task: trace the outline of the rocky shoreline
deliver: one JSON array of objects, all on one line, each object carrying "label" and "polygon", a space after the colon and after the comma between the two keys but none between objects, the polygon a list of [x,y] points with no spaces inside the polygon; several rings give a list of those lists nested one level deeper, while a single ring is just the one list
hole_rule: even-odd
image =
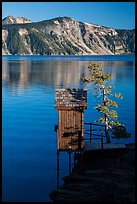
[{"label": "rocky shoreline", "polygon": [[50,193],[50,199],[54,202],[91,202],[95,201],[104,202],[135,202],[135,144],[128,144],[125,149],[117,149],[100,151],[88,152],[84,153],[83,162],[82,166],[78,164],[76,168],[73,170],[72,174],[63,178],[64,183],[59,189],[54,191]]}]

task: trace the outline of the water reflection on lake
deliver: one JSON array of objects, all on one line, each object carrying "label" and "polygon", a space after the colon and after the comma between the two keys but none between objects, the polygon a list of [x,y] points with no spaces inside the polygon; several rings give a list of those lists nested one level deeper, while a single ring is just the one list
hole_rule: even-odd
[{"label": "water reflection on lake", "polygon": [[[8,87],[10,92],[23,91],[24,89],[28,89],[30,87],[35,84],[40,85],[62,87],[66,88],[72,86],[78,86],[81,84],[80,79],[81,76],[85,76],[88,72],[88,62],[76,61],[36,61],[21,60],[15,63],[15,61],[9,61],[3,60],[2,63],[2,79],[5,83],[5,86]],[[134,80],[135,76],[135,72],[133,68],[134,65],[133,62],[123,62],[119,61],[115,62],[105,62],[101,61],[101,66],[105,68],[105,72],[112,74],[113,78],[112,80]]]},{"label": "water reflection on lake", "polygon": [[[2,135],[3,133],[2,142],[2,160],[2,174],[3,184],[2,188],[4,201],[25,201],[38,202],[49,201],[49,197],[48,195],[56,186],[56,134],[54,131],[54,125],[58,124],[57,112],[54,108],[54,104],[55,88],[81,88],[86,87],[88,90],[87,110],[85,110],[85,122],[92,122],[98,118],[98,115],[95,109],[93,109],[96,103],[94,96],[91,92],[93,91],[90,85],[83,85],[80,80],[80,77],[88,74],[88,62],[93,61],[98,61],[105,70],[105,72],[112,74],[111,84],[115,86],[115,92],[121,92],[124,98],[118,102],[119,107],[118,112],[120,122],[125,124],[128,131],[132,133],[132,137],[125,142],[133,142],[135,139],[135,62],[132,60],[125,60],[115,57],[115,61],[107,57],[107,61],[99,61],[99,56],[96,58],[84,57],[79,59],[76,57],[67,58],[59,57],[29,57],[14,57],[10,56],[2,58]],[[61,175],[66,175],[68,172],[64,154],[61,159],[62,160]]]}]

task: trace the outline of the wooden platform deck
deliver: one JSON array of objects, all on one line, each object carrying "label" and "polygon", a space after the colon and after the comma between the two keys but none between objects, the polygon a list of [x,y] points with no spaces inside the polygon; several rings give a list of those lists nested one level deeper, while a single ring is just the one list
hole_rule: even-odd
[{"label": "wooden platform deck", "polygon": [[[86,151],[101,150],[102,148],[101,143],[96,143],[84,142],[84,150]],[[126,148],[126,145],[125,144],[115,143],[111,143],[107,144],[103,144],[103,148],[104,150],[109,149],[121,149]]]}]

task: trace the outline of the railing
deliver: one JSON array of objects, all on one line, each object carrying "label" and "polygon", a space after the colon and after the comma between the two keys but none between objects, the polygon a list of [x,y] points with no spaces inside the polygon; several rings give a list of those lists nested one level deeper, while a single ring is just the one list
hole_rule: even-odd
[{"label": "railing", "polygon": [[[91,142],[96,142],[93,140],[100,140],[101,144],[101,148],[103,149],[104,140],[103,138],[107,136],[102,134],[105,133],[105,125],[102,124],[90,123],[85,122],[84,125],[84,140],[89,140]],[[88,130],[87,128],[88,125]]]}]

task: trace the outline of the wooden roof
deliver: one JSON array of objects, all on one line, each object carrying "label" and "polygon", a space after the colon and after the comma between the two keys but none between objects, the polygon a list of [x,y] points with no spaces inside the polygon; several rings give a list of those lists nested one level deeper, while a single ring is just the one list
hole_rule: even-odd
[{"label": "wooden roof", "polygon": [[73,109],[78,108],[76,109],[85,108],[83,109],[87,108],[87,89],[78,89],[74,88],[76,89],[56,89],[55,92],[55,109],[63,109],[61,108],[69,109]]}]

